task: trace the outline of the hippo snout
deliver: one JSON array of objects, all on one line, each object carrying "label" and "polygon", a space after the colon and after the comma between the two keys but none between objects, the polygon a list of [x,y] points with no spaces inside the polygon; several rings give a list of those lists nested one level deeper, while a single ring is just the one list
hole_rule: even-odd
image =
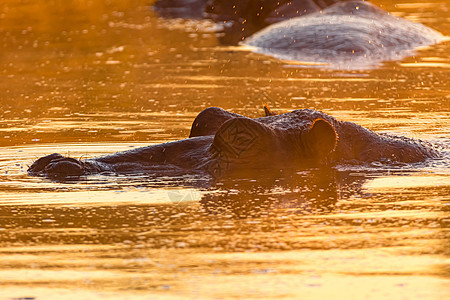
[{"label": "hippo snout", "polygon": [[83,174],[84,172],[83,167],[78,163],[71,161],[60,161],[51,163],[44,170],[45,173],[50,175],[52,174],[56,174],[64,176],[79,176]]},{"label": "hippo snout", "polygon": [[66,177],[67,176],[79,176],[84,174],[84,168],[83,163],[79,160],[73,158],[65,157],[57,153],[53,153],[37,160],[29,167],[28,172],[31,175],[50,175]]}]

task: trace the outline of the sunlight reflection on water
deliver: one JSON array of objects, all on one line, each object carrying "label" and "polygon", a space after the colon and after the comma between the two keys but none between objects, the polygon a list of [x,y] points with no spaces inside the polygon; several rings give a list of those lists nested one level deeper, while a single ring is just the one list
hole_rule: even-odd
[{"label": "sunlight reflection on water", "polygon": [[[159,18],[146,1],[68,1],[59,3],[37,0],[22,2],[7,0],[0,4],[0,75],[0,298],[73,299],[221,298],[396,299],[447,299],[449,271],[448,233],[450,141],[449,41],[419,50],[417,54],[397,62],[388,62],[376,69],[361,71],[331,71],[299,62],[283,61],[250,52],[246,48],[221,45],[217,25],[210,21]],[[145,174],[129,176],[99,175],[63,182],[28,176],[25,169],[38,157],[56,152],[78,158],[86,158],[187,137],[193,119],[204,107],[217,106],[252,117],[263,116],[263,102],[279,113],[299,108],[313,108],[347,121],[355,122],[375,131],[423,139],[441,147],[442,158],[422,164],[403,166],[340,166],[331,170],[305,170],[271,179],[230,180],[213,185],[207,177],[156,178]],[[396,15],[421,22],[449,36],[449,2],[440,0],[425,3],[377,0],[373,2]]]}]

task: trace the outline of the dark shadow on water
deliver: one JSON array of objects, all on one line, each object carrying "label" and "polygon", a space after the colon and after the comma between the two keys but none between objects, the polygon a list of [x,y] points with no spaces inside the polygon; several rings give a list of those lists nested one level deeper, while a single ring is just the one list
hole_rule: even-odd
[{"label": "dark shadow on water", "polygon": [[328,213],[334,210],[339,199],[348,197],[352,194],[361,192],[360,188],[366,177],[350,176],[344,172],[339,172],[330,168],[323,169],[312,169],[294,173],[285,172],[279,177],[261,176],[257,178],[242,180],[233,180],[223,181],[217,184],[217,189],[203,196],[200,202],[206,213],[215,215],[230,214],[237,218],[262,217],[274,210],[286,210],[293,214],[305,214]]}]

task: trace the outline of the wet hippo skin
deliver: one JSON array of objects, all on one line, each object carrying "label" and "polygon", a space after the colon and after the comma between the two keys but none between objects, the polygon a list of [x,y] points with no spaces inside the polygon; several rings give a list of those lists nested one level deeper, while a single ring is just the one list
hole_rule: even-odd
[{"label": "wet hippo skin", "polygon": [[369,2],[357,1],[348,1],[335,4],[321,11],[304,16],[290,19],[267,27],[248,38],[242,44],[252,46],[255,51],[275,56],[282,59],[312,61],[345,65],[351,68],[352,64],[368,65],[374,61],[395,60],[411,54],[411,50],[421,46],[433,45],[443,39],[442,35],[436,31],[421,24],[393,16]]},{"label": "wet hippo skin", "polygon": [[186,18],[193,19],[208,18],[221,23],[225,21],[227,25],[223,28],[225,35],[218,39],[224,44],[236,44],[241,41],[246,37],[273,23],[319,11],[324,8],[337,2],[339,0],[251,0],[157,0],[152,8],[162,17],[177,18]]},{"label": "wet hippo skin", "polygon": [[233,20],[250,24],[260,24],[262,27],[273,22],[318,11],[338,1],[339,0],[242,0],[157,0],[153,7],[160,15],[166,17],[195,18],[210,17],[211,19],[224,21]]},{"label": "wet hippo skin", "polygon": [[[307,0],[278,1],[270,0],[210,0],[206,2],[197,0],[173,0],[168,2],[158,1],[166,5],[175,2],[179,5],[189,7],[188,2],[199,3],[194,6],[206,11],[201,16],[210,18],[216,21],[225,21],[223,28],[224,34],[218,37],[222,44],[239,44],[249,46],[252,51],[273,56],[277,58],[287,60],[313,62],[326,65],[333,69],[369,69],[379,66],[382,61],[398,60],[413,54],[412,51],[419,47],[432,45],[444,40],[444,36],[438,32],[424,25],[394,16],[367,1]],[[185,17],[190,17],[186,12]]]},{"label": "wet hippo skin", "polygon": [[189,18],[196,19],[204,17],[206,8],[207,0],[159,0],[155,2],[153,7],[159,14],[164,17],[181,18]]},{"label": "wet hippo skin", "polygon": [[278,1],[270,0],[210,0],[207,2],[206,9],[207,15],[216,20],[234,20],[243,23],[248,23],[263,27],[275,22],[319,11],[338,1],[304,0],[282,0]]},{"label": "wet hippo skin", "polygon": [[363,164],[378,161],[386,163],[414,163],[438,156],[437,152],[430,146],[420,141],[402,137],[397,137],[379,134],[353,123],[340,121],[324,113],[312,109],[297,110],[282,114],[252,119],[215,107],[211,107],[201,112],[192,123],[190,138],[131,150],[81,161],[58,154],[52,154],[41,158],[34,162],[28,170],[29,175],[56,177],[77,176],[104,172],[121,173],[137,173],[158,174],[166,176],[177,176],[185,174],[204,173],[211,175],[215,178],[245,176],[256,172],[285,169],[301,169],[320,166],[331,166],[342,163]]}]

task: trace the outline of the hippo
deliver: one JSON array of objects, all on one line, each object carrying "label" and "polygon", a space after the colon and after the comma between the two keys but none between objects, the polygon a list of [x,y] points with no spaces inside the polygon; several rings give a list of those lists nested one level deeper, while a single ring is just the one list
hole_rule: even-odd
[{"label": "hippo", "polygon": [[303,15],[309,13],[318,11],[338,1],[339,0],[243,0],[157,0],[152,7],[163,17],[188,18],[210,18],[217,21],[233,21],[250,24],[257,25],[264,27],[276,21]]},{"label": "hippo", "polygon": [[437,43],[443,39],[443,35],[436,31],[421,24],[393,16],[367,1],[347,1],[337,3],[321,11],[304,16],[290,19],[269,26],[251,36],[243,41],[242,45],[250,46],[256,52],[268,54],[281,59],[325,63],[339,68],[358,69],[375,65],[379,62],[400,59],[411,54],[411,50],[423,46],[427,46]]},{"label": "hippo", "polygon": [[273,23],[319,11],[337,2],[338,0],[257,0],[209,0],[205,7],[206,15],[215,20],[222,20],[226,21],[231,20],[246,24],[250,24],[257,26],[264,27]]},{"label": "hippo", "polygon": [[[317,66],[335,69],[369,69],[379,66],[381,62],[398,60],[411,55],[416,48],[435,44],[445,39],[442,34],[424,25],[394,16],[366,1],[310,0],[247,0],[243,1],[231,0],[176,0],[164,1],[156,2],[155,7],[163,7],[178,11],[183,7],[191,7],[189,3],[196,3],[197,15],[227,23],[223,27],[224,35],[218,37],[222,44],[237,44],[247,47],[251,51],[272,56],[283,60],[313,63]],[[184,16],[189,17],[187,11]]]},{"label": "hippo", "polygon": [[33,176],[64,177],[86,175],[100,173],[141,173],[165,176],[177,176],[187,174],[205,174],[217,179],[228,177],[237,178],[285,170],[295,170],[319,167],[331,167],[340,164],[364,164],[374,162],[380,162],[389,164],[422,162],[430,158],[438,158],[438,152],[431,146],[419,140],[376,133],[357,124],[338,120],[324,113],[311,109],[301,109],[277,115],[267,110],[267,116],[253,119],[215,107],[211,107],[200,112],[193,122],[189,138],[135,149],[104,156],[81,160],[63,156],[56,153],[40,158],[29,167],[28,173]]},{"label": "hippo", "polygon": [[204,17],[207,4],[207,0],[158,0],[153,4],[153,9],[160,15],[164,17],[177,18],[182,18],[199,19]]},{"label": "hippo", "polygon": [[338,1],[339,0],[231,0],[157,0],[153,6],[153,8],[160,16],[168,18],[178,18],[199,19],[206,18],[214,21],[227,24],[223,27],[224,35],[219,36],[219,40],[222,44],[231,45],[236,45],[245,38],[271,24],[296,17],[319,11]]}]

